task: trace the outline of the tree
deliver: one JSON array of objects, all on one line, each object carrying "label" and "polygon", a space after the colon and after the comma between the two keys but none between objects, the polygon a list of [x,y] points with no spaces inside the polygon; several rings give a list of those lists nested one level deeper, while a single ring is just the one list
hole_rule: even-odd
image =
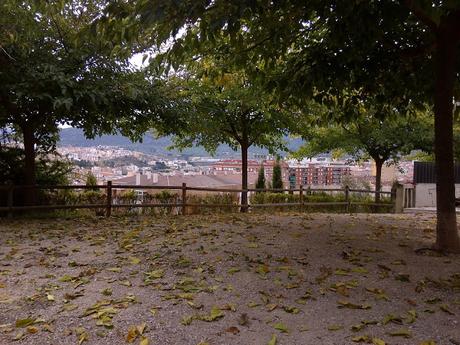
[{"label": "tree", "polygon": [[281,166],[279,160],[277,160],[273,168],[272,183],[272,188],[275,189],[282,189],[283,187],[282,175]]},{"label": "tree", "polygon": [[[39,154],[36,161],[36,176],[37,184],[42,185],[63,185],[69,183],[69,176],[73,169],[73,165],[68,161],[62,159],[62,157]],[[23,185],[25,184],[24,165],[24,150],[19,147],[0,147],[0,184],[10,184]]]},{"label": "tree", "polygon": [[266,188],[265,185],[265,173],[263,164],[261,164],[261,165],[258,172],[258,178],[255,187],[257,189],[261,189],[261,190]]},{"label": "tree", "polygon": [[255,73],[254,78],[267,79],[267,86],[275,89],[280,97],[286,96],[295,102],[302,102],[320,91],[339,92],[344,88],[363,88],[372,95],[377,95],[400,107],[427,102],[434,103],[435,123],[435,147],[437,182],[437,230],[436,249],[460,253],[460,241],[456,225],[452,127],[453,97],[459,90],[458,64],[460,35],[460,3],[453,1],[402,0],[356,1],[352,2],[332,0],[301,2],[290,1],[272,2],[238,1],[232,2],[219,0],[198,2],[184,1],[179,5],[174,1],[163,1],[160,5],[152,0],[137,0],[129,24],[155,28],[154,43],[159,46],[165,42],[172,42],[166,52],[175,64],[210,52],[217,53],[229,64],[240,66],[263,61],[265,73]]},{"label": "tree", "polygon": [[[435,150],[437,215],[437,236],[434,248],[443,251],[460,252],[460,241],[456,223],[453,154],[453,108],[454,94],[458,99],[459,83],[458,65],[460,34],[460,6],[459,2],[414,0],[396,1],[381,1],[344,3],[336,1],[324,2],[318,16],[318,22],[323,28],[321,39],[301,50],[292,49],[293,53],[286,61],[283,80],[289,84],[288,91],[306,88],[314,83],[316,89],[339,92],[343,87],[362,87],[371,95],[377,95],[391,103],[399,102],[399,107],[420,104],[427,102],[434,105]],[[322,75],[325,70],[332,71],[325,79]],[[362,30],[363,25],[369,29],[364,36]]]},{"label": "tree", "polygon": [[[88,186],[97,186],[98,182],[96,177],[92,172],[88,172],[87,176],[86,174],[86,178],[85,185]],[[94,188],[93,190],[98,190],[98,188]]]},{"label": "tree", "polygon": [[[138,137],[140,133],[159,111],[159,96],[153,80],[146,79],[144,74],[131,68],[127,58],[118,57],[105,47],[111,42],[96,40],[89,32],[93,23],[105,1],[88,1],[68,0],[57,3],[30,1],[5,0],[0,6],[0,77],[2,81],[0,85],[0,127],[15,130],[21,138],[24,148],[24,165],[25,185],[36,185],[36,157],[37,149],[53,151],[58,135],[58,125],[64,123],[84,129],[87,136],[113,132],[119,130],[133,138]],[[34,203],[34,189],[28,189],[27,203]]]},{"label": "tree", "polygon": [[[215,61],[203,60],[196,64],[194,70],[185,73],[189,73],[188,78],[175,78],[174,82],[177,86],[179,96],[187,107],[176,120],[176,126],[164,126],[160,132],[164,134],[171,134],[175,136],[175,146],[181,148],[197,145],[204,146],[211,154],[221,144],[227,144],[235,150],[240,149],[242,161],[242,189],[246,190],[248,186],[248,150],[252,145],[275,151],[284,147],[282,137],[287,133],[290,123],[288,117],[284,115],[282,109],[271,101],[270,95],[248,80],[243,72],[238,72],[227,71]],[[242,192],[242,205],[247,205],[247,192]],[[241,211],[247,211],[244,206]]]},{"label": "tree", "polygon": [[[334,113],[332,120],[324,121],[325,117],[331,119],[331,116],[320,115],[319,120],[313,116],[306,119],[309,125],[301,124],[297,131],[307,143],[294,156],[299,157],[311,157],[324,152],[340,151],[340,155],[347,154],[357,161],[370,158],[375,162],[376,169],[375,192],[381,191],[381,182],[382,168],[384,164],[394,164],[398,162],[402,155],[408,154],[414,150],[420,150],[431,153],[433,140],[432,121],[431,113],[414,112],[410,115],[400,114],[393,106],[383,107],[374,99],[360,97],[359,92],[353,92],[348,96],[344,97],[332,108],[328,107],[325,111]],[[349,116],[348,111],[353,111],[353,121],[342,121],[343,117]],[[380,202],[380,193],[375,193],[375,203]]]}]

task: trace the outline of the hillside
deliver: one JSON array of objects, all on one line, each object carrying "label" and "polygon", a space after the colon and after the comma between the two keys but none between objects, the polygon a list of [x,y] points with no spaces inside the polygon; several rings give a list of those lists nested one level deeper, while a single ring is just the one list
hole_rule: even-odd
[{"label": "hillside", "polygon": [[[172,143],[170,136],[157,139],[148,134],[144,136],[142,143],[133,143],[127,138],[121,135],[104,135],[93,140],[86,139],[81,129],[73,128],[61,129],[60,136],[60,140],[58,146],[73,146],[86,147],[102,145],[107,146],[116,146],[135,151],[139,151],[147,154],[162,155],[181,154],[176,150],[169,150],[167,149]],[[216,157],[237,157],[239,153],[234,151],[226,145],[221,145],[216,152]],[[201,147],[194,147],[183,151],[183,155],[196,156],[206,156],[209,154]],[[289,143],[289,147],[292,151],[298,149],[302,141],[298,139],[285,138]],[[251,154],[268,154],[267,150],[254,147],[249,149]]]}]

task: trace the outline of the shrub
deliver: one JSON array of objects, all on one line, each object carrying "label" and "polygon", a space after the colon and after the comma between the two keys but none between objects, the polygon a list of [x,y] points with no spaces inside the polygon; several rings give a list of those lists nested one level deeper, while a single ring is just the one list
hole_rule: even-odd
[{"label": "shrub", "polygon": [[[211,204],[230,205],[238,205],[238,198],[236,193],[211,193],[209,194],[192,194],[187,197],[187,203],[200,204],[207,205]],[[187,214],[208,214],[213,213],[220,212],[227,213],[236,212],[240,209],[237,207],[233,207],[219,206],[211,207],[189,206],[187,209]]]},{"label": "shrub", "polygon": [[265,174],[263,165],[262,164],[259,170],[258,177],[255,187],[257,189],[265,189]]},{"label": "shrub", "polygon": [[[97,186],[97,178],[95,176],[92,172],[88,172],[87,177],[86,175],[86,180],[85,185],[88,186]],[[90,189],[95,191],[98,189],[96,188],[95,188]]]},{"label": "shrub", "polygon": [[272,185],[273,190],[274,189],[281,189],[283,188],[282,175],[281,167],[279,163],[279,161],[278,160],[273,168]]},{"label": "shrub", "polygon": [[123,191],[117,198],[121,203],[125,204],[125,203],[129,204],[133,204],[135,203],[137,199],[137,195],[135,191],[132,188],[131,190]]}]

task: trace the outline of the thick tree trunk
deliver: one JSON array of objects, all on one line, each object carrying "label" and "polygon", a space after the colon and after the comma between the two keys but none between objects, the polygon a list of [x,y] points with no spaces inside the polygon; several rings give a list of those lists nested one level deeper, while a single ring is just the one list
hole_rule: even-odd
[{"label": "thick tree trunk", "polygon": [[[24,150],[25,154],[24,175],[25,181],[25,185],[30,186],[35,186],[36,182],[35,147],[35,139],[34,132],[32,127],[26,124],[27,125],[22,126]],[[26,205],[34,205],[36,201],[36,192],[33,188],[28,188],[24,190],[24,200]]]},{"label": "thick tree trunk", "polygon": [[455,195],[454,159],[453,150],[453,90],[456,66],[455,66],[457,43],[451,39],[450,31],[445,29],[441,24],[437,39],[436,75],[434,107],[435,117],[435,138],[436,176],[437,234],[435,248],[439,250],[453,252],[460,252],[460,244],[456,222]]},{"label": "thick tree trunk", "polygon": [[[381,159],[374,159],[376,165],[375,190],[376,192],[380,192],[381,190],[381,184],[382,168],[384,161]],[[380,193],[375,193],[375,203],[379,203],[380,201]]]},{"label": "thick tree trunk", "polygon": [[[242,166],[242,188],[243,190],[247,190],[248,186],[248,146],[246,143],[242,143],[244,144],[241,144]],[[248,210],[247,206],[248,202],[248,193],[243,191],[241,195],[241,212],[247,212]]]}]

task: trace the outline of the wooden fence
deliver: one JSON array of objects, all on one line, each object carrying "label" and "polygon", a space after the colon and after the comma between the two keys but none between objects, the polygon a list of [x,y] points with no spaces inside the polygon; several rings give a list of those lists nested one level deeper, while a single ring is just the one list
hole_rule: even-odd
[{"label": "wooden fence", "polygon": [[[105,209],[105,216],[110,217],[114,208],[143,208],[174,207],[180,209],[182,214],[186,214],[187,207],[223,207],[238,208],[244,212],[251,208],[295,206],[345,206],[348,213],[352,205],[362,206],[394,208],[395,192],[390,192],[350,189],[346,187],[343,189],[314,189],[302,187],[291,189],[233,189],[198,187],[189,187],[184,183],[180,186],[125,185],[113,185],[110,180],[104,185],[90,186],[82,185],[27,186],[5,185],[0,185],[0,192],[7,193],[6,206],[0,206],[0,211],[12,216],[14,212],[23,211],[69,209]],[[32,189],[36,192],[39,190],[105,190],[105,202],[94,204],[50,205],[46,204],[36,205],[15,206],[14,199],[15,191]],[[256,193],[269,192],[278,193],[299,194],[298,202],[281,203],[247,204],[243,205],[239,203],[233,204],[229,204],[207,203],[207,204],[187,202],[187,191],[219,193]],[[113,203],[114,190],[128,190],[143,191],[150,190],[173,191],[178,191],[180,196],[180,200],[173,203]],[[314,194],[315,192],[338,193],[343,193],[344,197],[344,201],[336,202],[309,202],[304,200],[306,195]],[[381,203],[355,202],[351,200],[350,195],[352,193],[369,194],[373,195],[377,194],[391,196],[391,203]]]}]

